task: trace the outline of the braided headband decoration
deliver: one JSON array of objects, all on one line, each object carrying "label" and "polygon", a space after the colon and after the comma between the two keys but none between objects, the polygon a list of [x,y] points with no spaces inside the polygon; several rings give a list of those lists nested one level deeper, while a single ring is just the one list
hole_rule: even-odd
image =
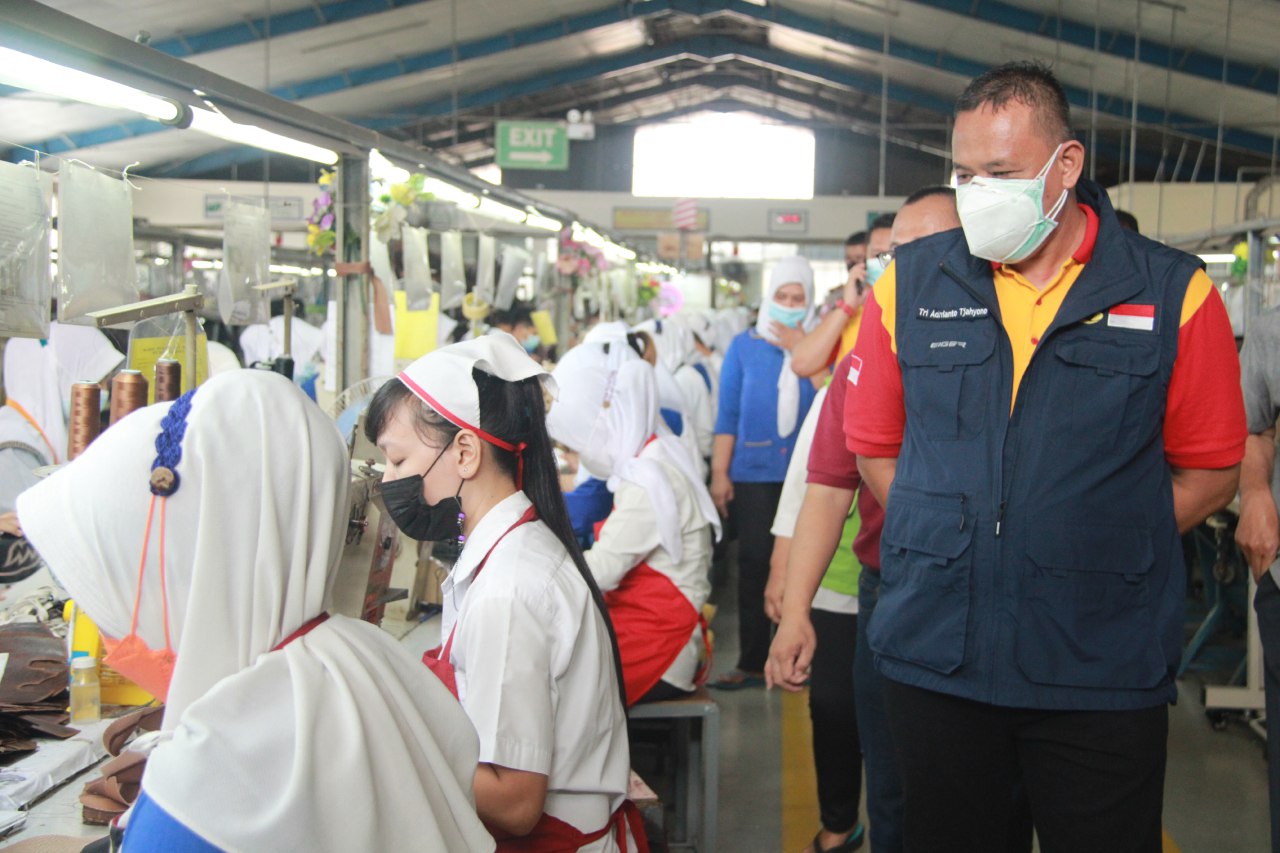
[{"label": "braided headband decoration", "polygon": [[166,498],[176,492],[180,484],[180,478],[177,472],[182,456],[182,442],[187,426],[187,418],[190,412],[194,393],[194,388],[174,401],[161,423],[161,432],[154,441],[157,455],[151,466],[150,488],[153,495]]}]

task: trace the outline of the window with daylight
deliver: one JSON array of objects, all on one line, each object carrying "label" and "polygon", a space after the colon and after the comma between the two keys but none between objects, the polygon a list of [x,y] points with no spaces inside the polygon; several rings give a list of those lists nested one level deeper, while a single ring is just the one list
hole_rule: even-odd
[{"label": "window with daylight", "polygon": [[637,196],[660,197],[808,199],[814,196],[815,134],[806,128],[767,123],[752,115],[741,113],[702,113],[683,122],[641,126],[635,132],[632,193]]}]

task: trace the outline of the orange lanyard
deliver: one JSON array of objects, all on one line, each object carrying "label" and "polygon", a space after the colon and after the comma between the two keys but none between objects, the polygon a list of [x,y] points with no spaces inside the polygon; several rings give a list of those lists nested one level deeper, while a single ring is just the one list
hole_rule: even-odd
[{"label": "orange lanyard", "polygon": [[18,403],[11,399],[6,399],[6,405],[12,408],[20,414],[39,434],[50,451],[53,463],[60,464],[59,456],[44,431],[36,420]]}]

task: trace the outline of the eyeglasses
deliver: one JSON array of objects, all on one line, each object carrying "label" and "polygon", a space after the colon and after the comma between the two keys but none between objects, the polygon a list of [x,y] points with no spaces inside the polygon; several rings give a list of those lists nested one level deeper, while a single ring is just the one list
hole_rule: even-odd
[{"label": "eyeglasses", "polygon": [[894,260],[895,250],[890,250],[881,252],[876,255],[877,258],[883,267],[886,267]]}]

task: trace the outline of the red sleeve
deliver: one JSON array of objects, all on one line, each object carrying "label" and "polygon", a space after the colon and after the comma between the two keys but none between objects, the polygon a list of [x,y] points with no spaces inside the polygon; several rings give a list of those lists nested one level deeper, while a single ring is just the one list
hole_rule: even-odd
[{"label": "red sleeve", "polygon": [[898,457],[901,448],[906,419],[900,366],[894,348],[891,333],[886,327],[877,296],[885,282],[887,276],[883,276],[865,304],[861,330],[852,353],[845,404],[844,430],[848,449],[858,455],[870,457]]},{"label": "red sleeve", "polygon": [[828,392],[821,409],[808,462],[808,473],[807,482],[853,491],[857,490],[861,483],[856,464],[856,456],[847,448],[844,431],[846,389],[848,385],[848,373],[852,356],[852,352],[841,360],[834,372]]},{"label": "red sleeve", "polygon": [[1180,327],[1178,351],[1168,390],[1163,432],[1166,458],[1171,466],[1186,469],[1219,469],[1234,466],[1242,460],[1247,433],[1240,379],[1240,365],[1231,324],[1217,289],[1211,289],[1200,306]]}]

